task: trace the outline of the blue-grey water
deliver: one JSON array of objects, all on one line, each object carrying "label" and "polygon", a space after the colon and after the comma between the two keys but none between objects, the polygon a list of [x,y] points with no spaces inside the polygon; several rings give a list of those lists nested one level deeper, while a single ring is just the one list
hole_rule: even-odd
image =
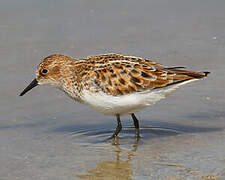
[{"label": "blue-grey water", "polygon": [[[191,180],[211,178],[225,179],[225,90],[225,1],[221,0],[156,0],[127,0],[119,1],[91,0],[68,0],[64,1],[42,0],[0,0],[0,112],[0,180],[74,180],[78,179],[99,180],[166,180],[180,178]],[[137,143],[133,137],[132,119],[128,116],[122,117],[124,128],[117,143],[107,140],[115,128],[116,122],[114,117],[104,116],[83,105],[73,102],[63,93],[53,88],[47,86],[37,87],[22,97],[17,96],[34,79],[36,66],[40,63],[41,59],[53,53],[60,53],[69,55],[73,57],[84,57],[89,55],[114,52],[145,57],[166,65],[186,66],[195,70],[212,71],[208,78],[189,84],[155,105],[136,114],[140,121],[142,139]]]}]

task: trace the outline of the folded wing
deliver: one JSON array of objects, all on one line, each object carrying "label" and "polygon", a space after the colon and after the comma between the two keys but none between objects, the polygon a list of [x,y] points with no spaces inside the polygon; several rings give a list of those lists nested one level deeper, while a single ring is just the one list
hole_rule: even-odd
[{"label": "folded wing", "polygon": [[137,57],[120,55],[116,54],[110,54],[108,55],[95,56],[91,56],[86,60],[92,61],[92,65],[95,66],[86,78],[86,82],[94,84],[97,90],[101,89],[104,93],[115,96],[119,96],[137,92],[141,92],[144,91],[158,88],[162,88],[187,81],[195,79],[199,79],[204,77],[210,72],[199,72],[189,71],[182,69],[185,67],[167,67],[149,60],[144,59]]}]

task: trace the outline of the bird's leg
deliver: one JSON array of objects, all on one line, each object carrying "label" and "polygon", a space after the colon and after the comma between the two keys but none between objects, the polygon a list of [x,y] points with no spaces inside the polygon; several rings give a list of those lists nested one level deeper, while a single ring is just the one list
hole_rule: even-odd
[{"label": "bird's leg", "polygon": [[138,140],[141,136],[140,135],[139,125],[139,122],[134,113],[132,113],[131,116],[133,120],[135,128],[135,136]]},{"label": "bird's leg", "polygon": [[110,139],[114,138],[115,140],[115,138],[119,133],[121,131],[122,127],[120,119],[120,115],[118,115],[120,114],[116,115],[117,119],[117,127],[113,134],[110,138]]}]

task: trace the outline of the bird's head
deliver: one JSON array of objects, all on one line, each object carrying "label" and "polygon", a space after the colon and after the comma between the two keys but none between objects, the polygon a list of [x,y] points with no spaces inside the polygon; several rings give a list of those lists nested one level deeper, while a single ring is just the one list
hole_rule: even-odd
[{"label": "bird's head", "polygon": [[71,58],[67,56],[58,54],[54,54],[47,57],[38,65],[36,72],[36,77],[23,91],[20,95],[21,96],[22,96],[27,92],[38,85],[41,85],[46,84],[51,85],[55,87],[60,87],[62,84],[62,71],[65,70],[65,66],[71,61]]}]

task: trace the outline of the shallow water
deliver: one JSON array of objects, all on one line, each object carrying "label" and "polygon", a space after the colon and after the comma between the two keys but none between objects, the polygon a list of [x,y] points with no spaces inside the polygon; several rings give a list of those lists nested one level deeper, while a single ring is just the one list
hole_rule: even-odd
[{"label": "shallow water", "polygon": [[[112,1],[94,0],[60,1],[2,0],[0,4],[0,52],[1,56],[0,65],[0,114],[0,179],[7,180],[15,179],[28,180],[32,179],[43,180],[107,179],[134,180],[157,179],[164,180],[180,178],[187,179],[205,179],[210,176],[219,179],[225,179],[225,146],[224,142],[225,134],[225,79],[225,37],[224,33],[225,25],[225,1],[217,0],[212,1],[194,0],[173,0],[169,1],[159,0],[155,1],[149,0],[138,1],[130,0],[120,1],[116,0]],[[147,57],[166,65],[183,65],[195,70],[212,71],[208,78],[189,84],[155,105],[137,114],[141,128],[141,139],[137,142],[134,137],[131,116],[122,116],[123,130],[116,142],[107,139],[112,133],[116,126],[116,118],[99,114],[88,107],[75,103],[58,90],[47,86],[37,87],[22,97],[18,96],[28,83],[33,80],[36,66],[42,58],[53,53],[61,53],[76,57],[84,57],[88,55],[112,52],[122,53],[144,57]]]}]

